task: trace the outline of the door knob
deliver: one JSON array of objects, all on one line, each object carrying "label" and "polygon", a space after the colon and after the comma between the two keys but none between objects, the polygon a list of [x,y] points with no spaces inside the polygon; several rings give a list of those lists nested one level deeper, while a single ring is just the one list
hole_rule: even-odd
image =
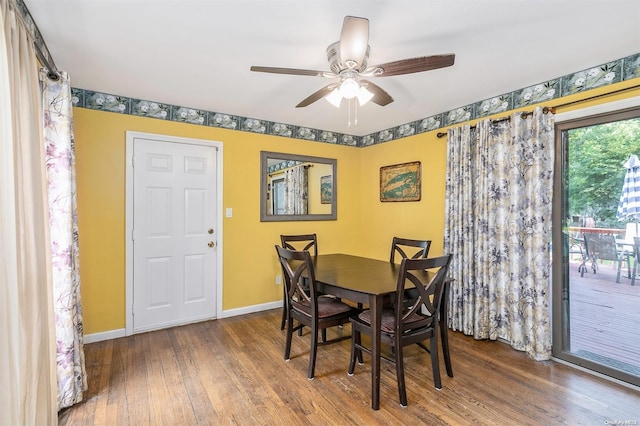
[{"label": "door knob", "polygon": [[213,241],[209,241],[207,245],[211,248],[215,246],[215,243]]}]

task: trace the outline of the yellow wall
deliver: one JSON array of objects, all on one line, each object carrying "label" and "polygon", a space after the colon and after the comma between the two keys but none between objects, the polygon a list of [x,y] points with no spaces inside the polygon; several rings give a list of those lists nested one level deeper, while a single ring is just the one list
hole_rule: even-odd
[{"label": "yellow wall", "polygon": [[[395,236],[418,239],[432,239],[430,254],[437,255],[442,253],[442,247],[444,227],[444,202],[446,159],[446,138],[437,138],[435,131],[398,140],[391,143],[381,144],[361,149],[364,160],[360,172],[360,179],[366,183],[360,196],[360,202],[364,205],[362,223],[367,232],[363,232],[363,243],[360,250],[363,256],[384,259],[388,259],[391,239]],[[379,184],[380,178],[380,166],[419,161],[421,165],[421,200],[417,202],[380,202]]]},{"label": "yellow wall", "polygon": [[[280,233],[317,233],[321,253],[341,252],[384,259],[388,258],[391,239],[394,235],[411,238],[427,238],[433,241],[431,251],[433,255],[442,254],[446,157],[446,138],[437,138],[436,133],[443,129],[365,148],[358,148],[265,135],[75,108],[74,119],[77,156],[78,206],[81,256],[80,261],[85,334],[89,334],[125,328],[125,139],[127,130],[191,138],[215,140],[223,143],[223,208],[233,207],[233,218],[223,218],[223,311],[281,300],[281,287],[275,284],[275,276],[280,273],[273,246],[278,243]],[[314,222],[259,222],[260,150],[336,158],[338,162],[338,220]],[[379,168],[383,166],[420,160],[422,173],[422,196],[419,202],[379,202]],[[639,84],[640,78],[546,103],[550,106]],[[591,102],[601,103],[640,94],[638,90]]]},{"label": "yellow wall", "polygon": [[[125,328],[125,156],[126,130],[219,141],[223,143],[223,208],[233,207],[233,217],[223,219],[223,310],[282,300],[281,287],[275,285],[275,277],[279,272],[274,247],[281,233],[317,233],[322,252],[358,252],[360,205],[359,199],[348,195],[360,193],[360,178],[358,168],[361,153],[357,148],[221,129],[85,109],[74,108],[74,117],[78,189],[78,213],[81,257],[80,262],[85,334]],[[260,222],[259,210],[260,150],[336,158],[341,190],[338,194],[338,220],[317,222]]]}]

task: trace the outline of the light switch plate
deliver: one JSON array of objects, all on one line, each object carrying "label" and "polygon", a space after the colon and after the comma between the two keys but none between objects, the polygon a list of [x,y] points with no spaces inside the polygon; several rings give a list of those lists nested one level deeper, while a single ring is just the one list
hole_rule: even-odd
[{"label": "light switch plate", "polygon": [[226,208],[226,217],[228,218],[232,217],[233,212],[232,209],[233,208]]}]

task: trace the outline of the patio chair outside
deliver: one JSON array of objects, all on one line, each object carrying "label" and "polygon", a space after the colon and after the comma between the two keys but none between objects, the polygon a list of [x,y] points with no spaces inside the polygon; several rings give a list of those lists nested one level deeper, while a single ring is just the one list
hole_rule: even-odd
[{"label": "patio chair outside", "polygon": [[620,249],[613,235],[590,233],[584,233],[584,239],[586,255],[582,263],[579,268],[582,277],[587,268],[586,263],[590,261],[592,270],[595,275],[598,269],[598,263],[604,261],[611,261],[616,263],[617,271],[616,283],[620,283],[620,276],[622,263],[626,261],[628,270],[628,276],[631,277],[631,271],[630,258],[629,254],[626,250]]}]

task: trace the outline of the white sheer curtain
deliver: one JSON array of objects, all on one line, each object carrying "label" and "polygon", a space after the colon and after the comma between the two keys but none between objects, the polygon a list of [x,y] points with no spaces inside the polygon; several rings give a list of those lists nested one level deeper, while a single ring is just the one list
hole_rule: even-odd
[{"label": "white sheer curtain", "polygon": [[83,327],[80,288],[79,258],[75,168],[75,154],[72,124],[71,90],[67,73],[60,71],[58,80],[50,80],[43,70],[40,74],[43,88],[42,99],[44,110],[44,139],[46,158],[52,260],[53,294],[54,311],[55,315],[58,409],[65,408],[81,401],[87,386],[83,346]]},{"label": "white sheer curtain", "polygon": [[516,349],[524,351],[534,360],[550,359],[551,351],[550,307],[551,279],[550,245],[554,148],[553,115],[543,113],[541,108],[536,108],[531,116],[525,118],[519,113],[511,115],[510,120],[500,122],[482,121],[472,130],[468,125],[450,129],[448,133],[448,156],[446,190],[445,251],[453,254],[450,273],[453,279],[449,301],[449,326],[479,339],[505,339]]},{"label": "white sheer curtain", "polygon": [[57,425],[54,322],[53,318],[50,240],[49,235],[40,89],[38,79],[38,67],[32,41],[19,16],[10,0],[0,0],[0,287],[0,425]]},{"label": "white sheer curtain", "polygon": [[285,173],[285,205],[284,214],[308,214],[308,170],[306,165],[299,165],[286,170]]}]

